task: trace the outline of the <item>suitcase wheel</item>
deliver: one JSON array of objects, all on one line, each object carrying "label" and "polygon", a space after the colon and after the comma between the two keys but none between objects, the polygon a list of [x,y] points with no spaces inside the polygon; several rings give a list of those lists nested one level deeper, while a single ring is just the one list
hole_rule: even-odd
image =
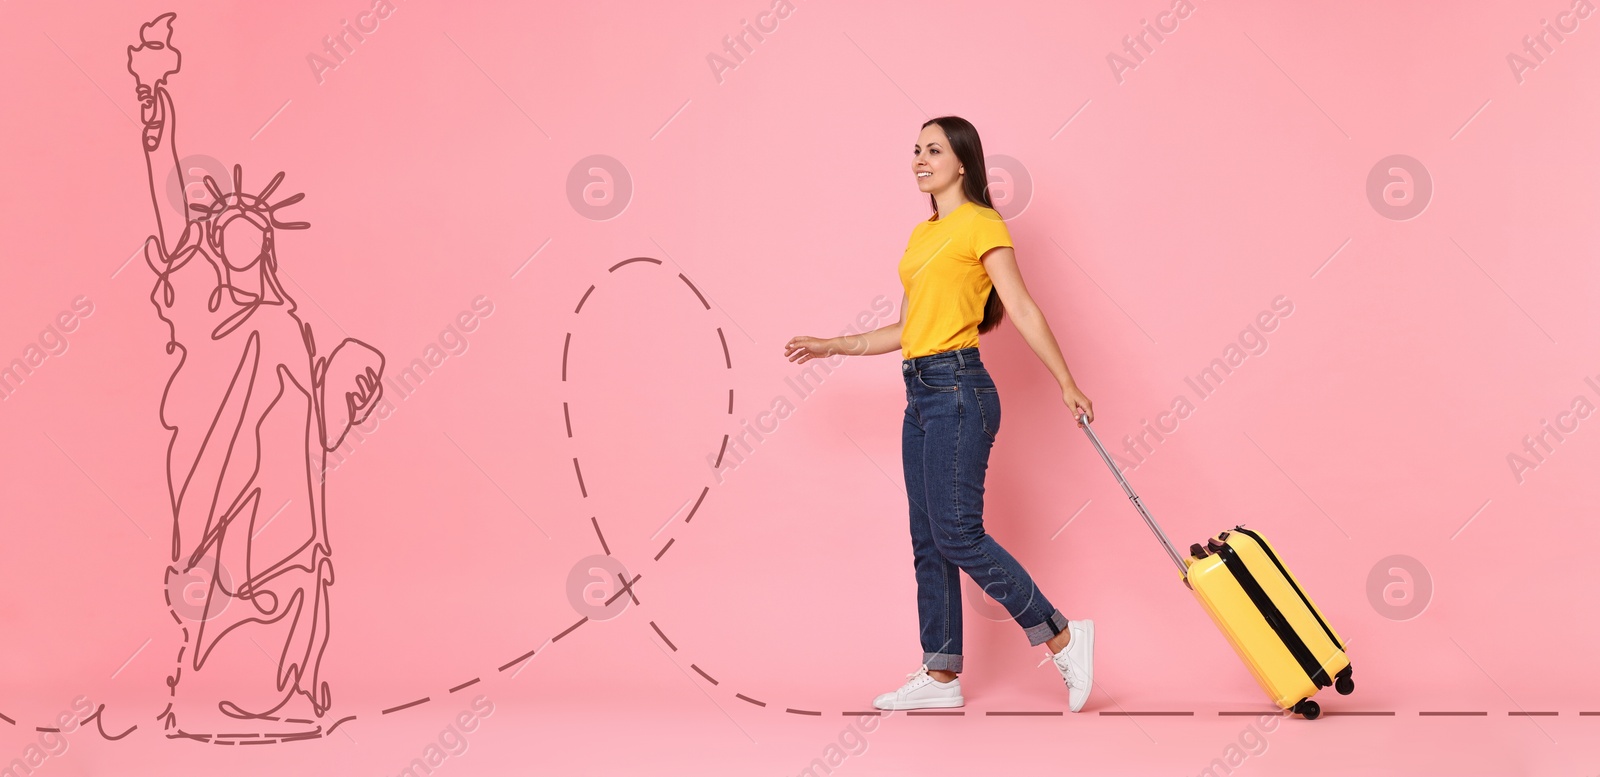
[{"label": "suitcase wheel", "polygon": [[1353,680],[1348,676],[1339,676],[1335,682],[1335,690],[1341,695],[1348,695],[1353,692],[1354,687]]},{"label": "suitcase wheel", "polygon": [[1303,699],[1292,707],[1290,711],[1294,713],[1302,715],[1306,720],[1315,720],[1320,714],[1320,706],[1314,701],[1307,699]]}]

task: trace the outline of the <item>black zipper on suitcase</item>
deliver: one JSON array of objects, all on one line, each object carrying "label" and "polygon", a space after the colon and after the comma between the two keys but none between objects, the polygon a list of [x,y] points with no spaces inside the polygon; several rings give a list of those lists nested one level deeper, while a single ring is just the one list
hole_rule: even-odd
[{"label": "black zipper on suitcase", "polygon": [[1316,608],[1304,594],[1281,562],[1275,555],[1265,541],[1256,533],[1241,526],[1236,526],[1235,530],[1254,539],[1269,559],[1273,562],[1285,579],[1299,596],[1333,643],[1342,651],[1344,649],[1338,638],[1322,618]]},{"label": "black zipper on suitcase", "polygon": [[1318,689],[1330,685],[1332,681],[1302,639],[1295,631],[1231,546],[1225,544],[1217,551],[1223,562],[1223,567],[1229,571],[1261,613],[1267,622]]}]

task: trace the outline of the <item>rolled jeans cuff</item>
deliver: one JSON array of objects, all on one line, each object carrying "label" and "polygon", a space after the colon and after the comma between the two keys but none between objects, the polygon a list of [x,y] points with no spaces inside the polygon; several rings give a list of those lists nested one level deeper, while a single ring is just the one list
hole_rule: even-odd
[{"label": "rolled jeans cuff", "polygon": [[1025,628],[1025,633],[1029,641],[1030,646],[1037,646],[1046,642],[1058,633],[1067,629],[1068,621],[1059,610],[1054,610],[1047,619],[1039,624]]},{"label": "rolled jeans cuff", "polygon": [[960,673],[963,669],[963,656],[958,654],[934,653],[924,652],[922,661],[928,670],[945,671]]}]

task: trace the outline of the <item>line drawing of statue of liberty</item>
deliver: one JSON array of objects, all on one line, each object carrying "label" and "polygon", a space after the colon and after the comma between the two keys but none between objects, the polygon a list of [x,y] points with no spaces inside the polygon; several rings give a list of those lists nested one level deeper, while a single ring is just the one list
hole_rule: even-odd
[{"label": "line drawing of statue of liberty", "polygon": [[[318,352],[311,326],[298,319],[295,301],[278,281],[280,231],[307,229],[309,223],[280,221],[278,212],[302,199],[302,193],[270,201],[285,176],[280,171],[257,192],[247,192],[241,166],[234,165],[230,182],[203,178],[210,202],[192,202],[178,167],[175,109],[165,79],[179,71],[182,56],[172,44],[174,12],[141,26],[139,45],[128,47],[128,70],[135,76],[142,121],[142,139],[158,230],[144,244],[145,261],[156,276],[149,298],[168,330],[167,355],[177,357],[160,402],[160,422],[171,434],[165,461],[172,522],[170,557],[163,581],[169,609],[182,638],[161,720],[170,737],[248,730],[274,720],[274,727],[320,731],[333,697],[319,667],[332,630],[328,591],[335,579],[325,509],[326,454],[375,408],[382,394],[383,354],[365,342],[346,338],[324,356]],[[167,186],[176,175],[180,185],[175,197]]]}]

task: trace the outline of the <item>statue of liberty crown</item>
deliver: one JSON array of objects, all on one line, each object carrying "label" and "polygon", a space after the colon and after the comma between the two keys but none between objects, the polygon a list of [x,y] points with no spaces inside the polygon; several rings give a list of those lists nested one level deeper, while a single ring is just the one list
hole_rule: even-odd
[{"label": "statue of liberty crown", "polygon": [[253,195],[242,190],[242,167],[237,164],[233,167],[232,192],[222,193],[214,178],[208,175],[204,179],[204,185],[213,198],[210,204],[191,203],[188,208],[203,214],[202,220],[209,222],[211,227],[207,232],[207,241],[212,249],[220,254],[222,250],[222,227],[236,218],[244,218],[261,230],[263,237],[263,251],[268,247],[275,229],[300,230],[309,228],[310,224],[302,221],[286,222],[278,220],[276,211],[304,199],[304,193],[297,193],[274,203],[267,202],[286,174],[280,170],[261,192]]}]

